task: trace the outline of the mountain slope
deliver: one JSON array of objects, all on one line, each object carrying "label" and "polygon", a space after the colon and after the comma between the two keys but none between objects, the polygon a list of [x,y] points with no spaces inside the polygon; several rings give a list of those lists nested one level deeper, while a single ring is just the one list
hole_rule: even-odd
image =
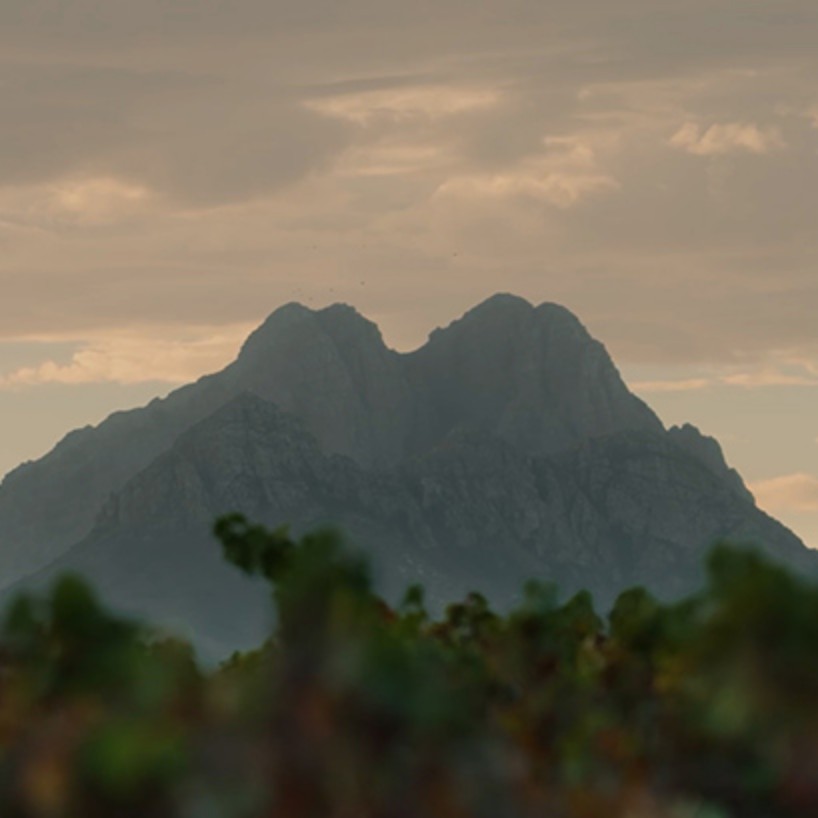
[{"label": "mountain slope", "polygon": [[45,458],[12,472],[0,487],[0,565],[7,587],[42,583],[67,568],[88,574],[113,603],[195,635],[200,646],[213,655],[254,641],[264,629],[267,605],[262,591],[224,566],[209,529],[217,515],[236,510],[271,526],[290,522],[298,532],[331,522],[373,555],[379,587],[393,597],[412,580],[425,582],[437,606],[475,586],[506,605],[530,576],[558,582],[566,592],[587,586],[605,602],[625,586],[644,583],[667,597],[686,592],[698,582],[702,554],[718,539],[753,542],[802,571],[815,573],[817,558],[793,534],[759,510],[737,473],[727,466],[717,443],[690,426],[666,430],[647,406],[628,391],[604,349],[566,309],[548,303],[537,307],[503,294],[483,303],[406,355],[387,349],[376,326],[342,304],[316,312],[295,304],[280,308],[249,338],[234,364],[139,410],[114,415],[98,427],[71,434]]},{"label": "mountain slope", "polygon": [[627,390],[604,350],[568,311],[550,304],[536,308],[515,296],[499,295],[488,300],[448,327],[433,333],[427,345],[406,356],[386,348],[377,327],[348,306],[336,305],[316,312],[292,303],[279,308],[247,340],[237,360],[221,372],[206,377],[140,409],[115,414],[98,426],[72,432],[51,453],[8,474],[0,487],[0,587],[44,565],[87,534],[106,498],[171,446],[178,435],[245,390],[252,391],[298,416],[326,452],[346,454],[365,467],[391,467],[406,457],[430,448],[458,427],[493,434],[535,451],[548,451],[576,443],[588,435],[629,428],[662,428],[650,410]]},{"label": "mountain slope", "polygon": [[594,439],[573,450],[545,456],[527,456],[500,438],[461,432],[393,471],[364,470],[345,455],[325,455],[299,420],[258,397],[246,392],[182,435],[174,445],[109,501],[89,537],[25,584],[45,584],[65,570],[80,571],[100,587],[110,603],[187,634],[212,659],[259,641],[267,624],[266,590],[245,580],[222,561],[209,530],[215,517],[234,510],[273,527],[290,520],[298,533],[328,525],[337,526],[370,553],[380,590],[395,602],[410,582],[423,581],[435,609],[476,587],[501,607],[512,603],[527,579],[557,582],[564,594],[588,587],[605,606],[619,590],[640,583],[669,598],[692,589],[701,577],[701,558],[713,541],[766,542],[771,553],[804,571],[815,572],[815,557],[788,531],[754,507],[750,499],[668,436],[645,432],[620,432]]}]

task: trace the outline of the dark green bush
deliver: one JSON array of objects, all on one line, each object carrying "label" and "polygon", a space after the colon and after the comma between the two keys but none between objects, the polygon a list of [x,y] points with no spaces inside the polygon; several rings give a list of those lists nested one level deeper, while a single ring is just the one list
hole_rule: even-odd
[{"label": "dark green bush", "polygon": [[375,595],[366,563],[331,533],[319,532],[295,543],[284,529],[272,533],[234,514],[215,525],[226,555],[240,570],[269,580],[279,623],[267,643],[252,653],[235,655],[215,672],[202,673],[185,643],[155,640],[148,630],[108,612],[80,578],[63,578],[45,596],[22,596],[7,610],[0,636],[0,815],[4,818],[569,818],[784,818],[818,814],[818,589],[749,551],[719,546],[710,557],[708,585],[696,596],[675,604],[662,604],[641,588],[622,593],[605,623],[585,592],[560,605],[555,589],[532,581],[519,608],[501,616],[476,592],[450,606],[438,621],[427,614],[421,588],[412,587],[396,610]]}]

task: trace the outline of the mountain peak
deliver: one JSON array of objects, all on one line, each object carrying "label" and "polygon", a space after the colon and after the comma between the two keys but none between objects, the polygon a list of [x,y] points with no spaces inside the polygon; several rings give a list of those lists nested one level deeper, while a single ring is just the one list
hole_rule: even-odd
[{"label": "mountain peak", "polygon": [[470,309],[461,317],[451,322],[447,327],[434,330],[429,337],[431,341],[441,334],[458,328],[469,327],[483,323],[497,324],[516,323],[533,314],[534,306],[524,298],[508,293],[497,293]]},{"label": "mountain peak", "polygon": [[327,335],[339,343],[350,343],[356,341],[382,346],[383,342],[379,327],[359,313],[353,306],[343,303],[336,303],[318,310],[314,310],[297,302],[289,302],[276,310],[246,339],[238,358],[244,361],[267,355],[279,344],[296,336],[305,329],[309,334],[311,328],[315,335]]},{"label": "mountain peak", "polygon": [[354,306],[343,302],[336,302],[317,311],[317,315],[327,320],[338,321],[356,321],[370,323]]},{"label": "mountain peak", "polygon": [[536,307],[523,298],[502,293],[489,298],[446,327],[432,333],[427,344],[409,356],[416,382],[424,384],[428,396],[424,401],[434,414],[433,437],[439,439],[454,429],[463,428],[497,435],[524,452],[543,455],[569,448],[588,437],[630,429],[661,431],[661,424],[651,411],[628,391],[603,346],[593,338],[569,310],[549,302]]},{"label": "mountain peak", "polygon": [[544,302],[536,306],[524,298],[510,293],[496,293],[469,310],[460,318],[455,320],[445,327],[436,329],[430,333],[429,340],[436,341],[446,334],[476,331],[480,333],[499,331],[516,335],[536,326],[561,334],[565,333],[577,341],[593,340],[584,326],[574,313],[564,306],[551,302]]},{"label": "mountain peak", "polygon": [[585,327],[576,315],[568,308],[553,302],[544,302],[535,307],[535,313],[541,320],[546,321],[552,324],[561,324],[572,329],[581,331],[582,334],[590,338],[590,335]]},{"label": "mountain peak", "polygon": [[315,313],[315,317],[323,330],[327,333],[338,343],[346,344],[355,343],[373,344],[379,347],[385,347],[381,332],[378,326],[360,313],[352,306],[345,303],[335,303]]},{"label": "mountain peak", "polygon": [[243,344],[239,355],[240,359],[252,356],[267,349],[284,332],[295,326],[311,319],[315,314],[313,310],[297,302],[289,302],[272,312],[260,326],[250,334]]},{"label": "mountain peak", "polygon": [[533,305],[526,299],[511,293],[503,292],[498,292],[478,304],[467,312],[465,316],[482,314],[503,312],[507,314],[514,312],[529,312],[534,309]]}]

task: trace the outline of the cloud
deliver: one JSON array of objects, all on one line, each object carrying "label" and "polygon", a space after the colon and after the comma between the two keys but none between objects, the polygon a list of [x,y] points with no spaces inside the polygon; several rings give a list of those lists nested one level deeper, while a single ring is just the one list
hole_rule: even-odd
[{"label": "cloud", "polygon": [[655,393],[675,392],[698,391],[715,385],[713,379],[705,378],[691,378],[680,380],[667,380],[637,381],[629,384],[630,388],[636,392]]},{"label": "cloud", "polygon": [[298,101],[266,94],[259,88],[252,94],[242,94],[242,89],[226,87],[198,97],[173,101],[173,112],[164,107],[156,114],[155,133],[111,157],[110,163],[132,178],[143,179],[150,186],[195,206],[209,206],[246,201],[266,196],[287,188],[311,174],[327,167],[350,143],[349,129],[343,123],[330,120],[308,109]]},{"label": "cloud", "polygon": [[72,175],[102,176],[114,172],[110,162],[114,155],[144,140],[162,122],[157,119],[146,129],[140,121],[139,110],[157,97],[173,98],[195,93],[213,82],[167,70],[137,70],[117,68],[106,65],[76,65],[34,52],[24,60],[0,58],[3,80],[0,84],[0,104],[4,117],[4,127],[0,132],[0,186],[20,186],[46,183]]},{"label": "cloud", "polygon": [[740,373],[723,376],[721,382],[728,385],[749,388],[784,386],[800,386],[813,387],[818,386],[818,377],[807,374],[796,374],[768,369],[764,369],[756,372]]},{"label": "cloud", "polygon": [[364,147],[353,148],[344,153],[336,162],[335,171],[341,176],[355,177],[402,176],[417,174],[450,166],[457,161],[450,146],[433,143],[426,144],[416,141],[404,141],[399,138],[395,140],[386,139]]},{"label": "cloud", "polygon": [[[501,285],[533,299],[565,302],[592,326],[622,361],[760,362],[770,350],[788,346],[814,357],[816,348],[818,164],[814,128],[804,112],[814,110],[816,4],[794,0],[784,16],[773,2],[762,3],[738,23],[729,0],[691,0],[677,16],[650,0],[543,2],[489,0],[477,9],[465,0],[400,4],[355,0],[341,6],[325,0],[237,0],[233,3],[148,0],[139,3],[41,0],[0,4],[0,103],[5,115],[0,140],[0,330],[5,337],[57,330],[78,336],[174,322],[181,337],[189,324],[254,323],[282,301],[300,299],[315,304],[345,298],[419,341],[435,319],[446,319]],[[756,159],[765,161],[690,162],[688,154]]]},{"label": "cloud", "polygon": [[0,63],[5,81],[0,86],[0,103],[7,123],[0,133],[0,187],[65,183],[66,178],[77,184],[98,184],[100,180],[127,180],[132,187],[154,190],[187,204],[210,205],[253,198],[290,185],[321,166],[347,146],[349,129],[343,122],[322,116],[309,108],[290,89],[238,81],[229,76],[193,75],[174,70],[57,66],[50,59],[42,65]]},{"label": "cloud", "polygon": [[563,208],[571,208],[588,197],[615,191],[619,186],[618,181],[600,166],[593,144],[579,137],[543,137],[538,151],[531,153],[503,171],[468,174],[449,178],[435,190],[435,197],[444,199],[453,198],[467,199],[485,197],[508,198],[521,197]]},{"label": "cloud", "polygon": [[17,391],[46,384],[78,385],[101,383],[134,384],[148,382],[183,383],[199,378],[204,372],[217,371],[234,359],[240,345],[249,332],[248,326],[222,329],[215,334],[181,340],[176,338],[124,337],[109,337],[86,343],[73,353],[68,362],[47,360],[35,365],[22,367],[0,376],[0,390]]},{"label": "cloud", "polygon": [[786,145],[780,131],[774,127],[763,129],[753,124],[737,123],[715,124],[705,129],[692,122],[686,122],[670,139],[671,146],[697,156],[707,157],[728,155],[734,153],[748,153],[760,155],[767,154],[775,150],[783,149]]},{"label": "cloud", "polygon": [[796,473],[756,482],[749,486],[757,500],[760,507],[772,512],[818,512],[818,477],[805,473]]},{"label": "cloud", "polygon": [[635,381],[630,384],[631,388],[638,392],[654,393],[698,391],[719,386],[729,386],[747,389],[754,389],[785,386],[806,387],[818,387],[818,378],[802,375],[798,375],[767,369],[757,371],[728,374],[712,377],[641,381]]},{"label": "cloud", "polygon": [[444,198],[459,198],[464,199],[489,197],[494,198],[521,197],[550,204],[562,208],[570,208],[589,196],[617,189],[616,180],[606,175],[559,172],[553,172],[539,168],[533,165],[509,173],[467,176],[449,180],[438,188],[436,196]]},{"label": "cloud", "polygon": [[498,103],[499,93],[492,88],[486,88],[450,85],[419,85],[415,86],[371,90],[354,93],[346,93],[306,100],[306,107],[324,115],[348,121],[364,126],[386,121],[402,124],[418,119],[435,120],[493,107]]},{"label": "cloud", "polygon": [[26,233],[35,240],[44,241],[51,232],[75,228],[92,229],[129,222],[155,213],[161,197],[145,186],[129,180],[107,176],[64,178],[48,183],[19,187],[0,187],[0,232],[4,229],[12,233]]},{"label": "cloud", "polygon": [[782,387],[796,387],[813,388],[818,387],[818,365],[815,361],[801,358],[787,349],[768,353],[762,361],[717,367],[712,365],[697,367],[697,374],[691,377],[663,378],[639,378],[629,382],[632,389],[638,392],[657,393],[698,391],[719,387],[728,387],[746,390]]},{"label": "cloud", "polygon": [[88,225],[101,225],[119,221],[145,212],[150,206],[154,194],[145,186],[110,177],[103,177],[67,180],[46,187],[44,199],[38,204],[44,215],[60,222]]}]

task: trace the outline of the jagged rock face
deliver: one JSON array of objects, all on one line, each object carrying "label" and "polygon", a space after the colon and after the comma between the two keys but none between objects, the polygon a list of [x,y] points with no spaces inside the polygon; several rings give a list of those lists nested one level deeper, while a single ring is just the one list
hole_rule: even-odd
[{"label": "jagged rock face", "polygon": [[[237,648],[251,646],[263,637],[269,622],[269,588],[246,580],[225,564],[210,534],[214,519],[232,510],[274,527],[292,520],[298,533],[332,524],[340,526],[357,539],[375,531],[382,537],[386,526],[377,521],[390,519],[402,498],[388,480],[374,481],[348,457],[322,454],[316,441],[296,418],[246,392],[180,436],[174,445],[107,502],[91,535],[50,566],[27,580],[26,585],[45,583],[65,569],[86,574],[116,605],[166,625],[194,639],[205,654],[217,658]],[[396,548],[402,544],[393,535],[391,542]]]},{"label": "jagged rock face", "polygon": [[106,498],[170,447],[179,434],[243,391],[252,391],[298,416],[326,452],[345,454],[364,467],[387,468],[436,445],[457,428],[498,435],[529,452],[547,452],[573,445],[590,435],[631,428],[662,429],[652,412],[626,389],[605,351],[567,310],[548,304],[535,308],[520,298],[500,295],[487,301],[447,328],[435,332],[426,346],[406,356],[387,349],[376,326],[345,305],[314,311],[293,303],[279,309],[247,340],[236,363],[139,410],[114,414],[98,427],[73,432],[48,455],[9,474],[0,488],[0,586],[44,565],[87,534]]},{"label": "jagged rock face", "polygon": [[0,486],[0,587],[51,561],[89,532],[105,500],[172,445],[178,435],[192,424],[209,414],[232,397],[225,379],[208,377],[178,390],[166,399],[153,401],[145,408],[114,414],[96,428],[87,427],[71,433],[51,452],[36,462],[24,464],[7,475]]},{"label": "jagged rock face", "polygon": [[423,395],[428,418],[418,431],[420,448],[428,448],[458,427],[498,435],[527,453],[544,454],[569,448],[588,438],[628,429],[662,430],[661,423],[646,405],[629,393],[602,345],[595,341],[572,314],[558,305],[544,304],[534,309],[525,300],[510,296],[494,296],[445,329],[433,333],[428,344],[407,358],[416,391]]},{"label": "jagged rock face", "polygon": [[550,303],[535,307],[513,296],[496,296],[432,335],[425,347],[406,355],[387,349],[376,326],[345,305],[315,312],[294,304],[279,309],[248,339],[235,364],[140,410],[114,415],[98,427],[73,433],[45,458],[9,474],[0,489],[0,567],[7,586],[42,568],[26,585],[43,581],[66,568],[89,574],[114,603],[191,633],[210,655],[252,643],[266,624],[266,594],[224,566],[209,531],[216,515],[237,510],[273,527],[288,522],[299,532],[332,522],[372,554],[380,588],[394,596],[411,581],[424,581],[438,606],[476,586],[500,604],[508,604],[528,577],[554,580],[566,591],[589,587],[605,602],[625,586],[647,584],[663,595],[676,595],[695,587],[704,551],[718,539],[756,542],[802,571],[815,572],[816,559],[793,534],[758,510],[739,476],[725,464],[719,445],[688,425],[666,431],[651,410],[628,391],[604,349],[567,310]]},{"label": "jagged rock face", "polygon": [[720,477],[725,485],[732,487],[734,491],[749,501],[754,502],[753,494],[746,488],[737,470],[727,467],[721,447],[715,439],[702,435],[692,424],[685,424],[680,427],[671,427],[668,431],[668,436],[680,447],[694,456],[707,466],[709,470]]},{"label": "jagged rock face", "polygon": [[339,304],[316,313],[298,305],[288,305],[275,313],[248,340],[230,373],[239,388],[250,390],[300,417],[326,451],[348,455],[364,466],[377,466],[395,463],[404,455],[406,436],[413,410],[413,396],[406,377],[401,356],[385,346],[378,328],[349,307]]},{"label": "jagged rock face", "polygon": [[78,570],[90,577],[116,604],[193,636],[207,655],[215,657],[260,640],[267,625],[266,589],[246,582],[222,562],[209,533],[214,518],[236,510],[273,527],[291,521],[297,533],[332,524],[369,550],[381,591],[395,601],[410,582],[422,581],[436,609],[476,587],[501,606],[513,603],[527,578],[555,581],[565,594],[588,587],[604,606],[623,588],[644,583],[663,596],[672,596],[691,589],[701,576],[701,558],[707,546],[720,539],[771,543],[770,550],[806,571],[815,570],[810,555],[794,536],[763,514],[699,458],[679,447],[672,437],[646,432],[621,432],[588,440],[578,449],[532,457],[498,437],[459,431],[435,448],[389,471],[366,470],[346,456],[325,454],[298,418],[247,392],[180,436],[175,444],[107,503],[91,536],[27,583],[45,583],[61,570]]},{"label": "jagged rock face", "polygon": [[316,313],[294,304],[277,311],[247,342],[232,372],[238,385],[272,401],[301,418],[326,451],[348,455],[366,467],[387,467],[433,447],[457,429],[497,435],[528,452],[540,454],[568,448],[589,437],[627,429],[661,430],[661,424],[648,407],[628,391],[602,345],[595,341],[569,311],[548,303],[535,308],[521,298],[501,295],[491,298],[448,327],[434,332],[425,346],[406,356],[387,349],[376,326],[348,307],[338,305]]}]

